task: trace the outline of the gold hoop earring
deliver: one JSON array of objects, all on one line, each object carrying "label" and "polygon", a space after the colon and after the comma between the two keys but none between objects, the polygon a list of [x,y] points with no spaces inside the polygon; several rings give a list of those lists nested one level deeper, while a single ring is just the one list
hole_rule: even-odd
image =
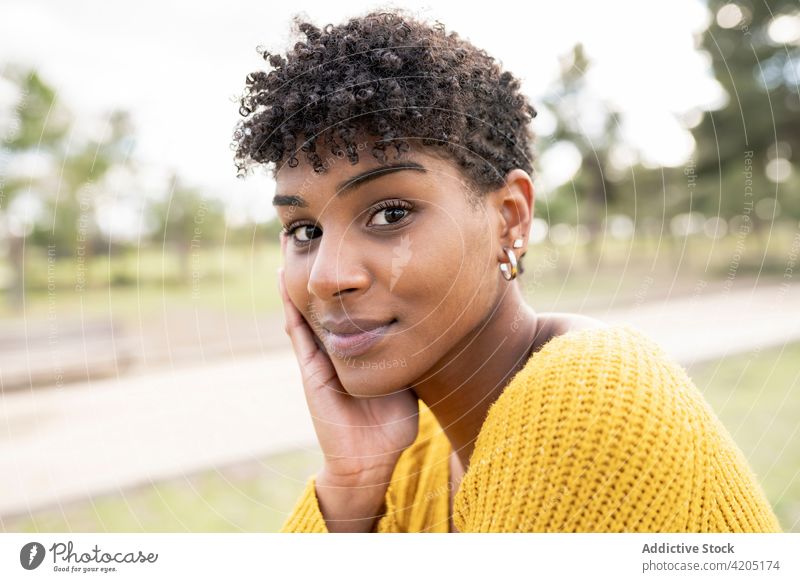
[{"label": "gold hoop earring", "polygon": [[518,262],[515,253],[510,249],[506,247],[502,247],[509,259],[509,263],[501,263],[499,266],[504,278],[508,281],[514,280],[518,273]]}]

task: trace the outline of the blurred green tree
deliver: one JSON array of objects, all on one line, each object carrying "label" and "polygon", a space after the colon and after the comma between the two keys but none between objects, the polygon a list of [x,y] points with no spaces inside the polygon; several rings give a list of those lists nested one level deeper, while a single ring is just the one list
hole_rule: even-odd
[{"label": "blurred green tree", "polygon": [[708,0],[712,21],[700,40],[700,48],[709,55],[713,73],[728,95],[727,104],[719,110],[706,112],[701,123],[694,128],[698,209],[709,215],[720,215],[727,219],[737,216],[744,217],[756,232],[763,233],[764,226],[782,217],[800,220],[800,178],[797,171],[797,156],[800,151],[800,8],[796,0],[773,0],[761,2],[730,2],[723,0]]},{"label": "blurred green tree", "polygon": [[559,187],[542,204],[541,210],[546,214],[551,225],[557,222],[585,224],[589,232],[588,248],[591,255],[596,255],[599,236],[611,206],[617,205],[620,201],[618,184],[608,178],[609,159],[612,149],[620,140],[619,123],[619,113],[607,103],[594,101],[586,87],[586,74],[592,64],[583,46],[579,43],[561,59],[559,77],[540,102],[555,116],[555,127],[545,148],[566,142],[576,147],[581,159],[579,170],[570,182]]},{"label": "blurred green tree", "polygon": [[18,98],[11,111],[11,127],[2,143],[2,152],[4,185],[0,199],[0,219],[3,223],[12,274],[7,288],[10,305],[19,309],[24,299],[25,275],[24,269],[26,244],[47,249],[48,257],[72,256],[83,262],[90,261],[97,234],[93,211],[93,188],[106,188],[103,179],[114,167],[127,164],[133,147],[133,132],[129,115],[123,111],[112,111],[106,118],[101,135],[82,137],[78,133],[74,116],[58,99],[56,90],[33,71],[10,66],[3,79],[17,88]]},{"label": "blurred green tree", "polygon": [[178,256],[180,282],[188,284],[192,279],[193,275],[192,255],[198,256],[202,249],[219,244],[224,240],[226,232],[225,213],[221,201],[204,197],[199,189],[188,186],[174,171],[169,181],[167,196],[149,207],[150,221],[153,226],[153,238],[161,242],[165,249],[169,248]]},{"label": "blurred green tree", "polygon": [[41,193],[53,186],[53,165],[72,120],[69,112],[59,105],[55,89],[44,81],[37,72],[12,66],[1,72],[4,81],[17,89],[17,98],[8,116],[9,122],[4,138],[0,144],[0,175],[2,179],[0,191],[0,223],[4,228],[9,264],[11,268],[11,276],[7,286],[10,305],[18,309],[24,301],[24,263],[26,238],[32,233],[35,222],[35,214]]}]

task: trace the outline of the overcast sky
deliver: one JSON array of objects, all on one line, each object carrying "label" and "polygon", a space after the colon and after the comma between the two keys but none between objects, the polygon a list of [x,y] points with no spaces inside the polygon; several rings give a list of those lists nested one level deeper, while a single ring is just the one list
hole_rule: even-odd
[{"label": "overcast sky", "polygon": [[[238,118],[238,104],[231,100],[241,92],[247,73],[266,66],[254,47],[285,49],[292,41],[289,24],[292,14],[303,13],[320,26],[328,22],[337,23],[370,7],[404,6],[431,20],[436,19],[501,60],[504,66],[523,79],[523,87],[535,103],[557,74],[559,56],[581,41],[595,63],[589,79],[593,94],[620,107],[631,121],[627,136],[655,162],[678,165],[684,162],[691,142],[673,116],[720,99],[720,89],[710,75],[710,63],[694,49],[694,35],[704,29],[710,16],[700,0],[530,1],[526,3],[501,0],[471,5],[458,1],[373,3],[316,1],[282,2],[237,1],[192,3],[163,0],[148,2],[2,0],[0,7],[0,68],[12,62],[35,66],[57,89],[62,100],[79,115],[79,124],[114,107],[131,110],[137,131],[137,157],[157,167],[173,167],[193,183],[226,200],[234,207],[262,220],[273,215],[269,203],[274,188],[268,178],[254,175],[243,182],[236,179],[230,147],[232,129]],[[548,159],[554,181],[569,175],[568,151]]]}]

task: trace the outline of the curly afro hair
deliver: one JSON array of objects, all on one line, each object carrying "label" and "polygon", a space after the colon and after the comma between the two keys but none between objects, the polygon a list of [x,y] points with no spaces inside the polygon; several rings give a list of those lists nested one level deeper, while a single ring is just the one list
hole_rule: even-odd
[{"label": "curly afro hair", "polygon": [[330,24],[321,29],[295,16],[294,24],[305,37],[283,56],[258,49],[273,70],[249,73],[240,103],[241,119],[234,130],[235,163],[241,178],[253,164],[272,164],[273,177],[284,162],[295,168],[299,162],[297,155],[301,150],[316,172],[324,172],[323,149],[339,157],[347,156],[353,165],[359,161],[356,137],[359,132],[375,137],[370,153],[383,163],[387,148],[394,146],[398,154],[409,149],[408,140],[419,140],[424,145],[445,149],[443,156],[456,162],[474,189],[481,193],[501,186],[508,171],[518,167],[532,174],[532,144],[534,136],[529,123],[538,113],[520,91],[520,82],[483,50],[460,38],[456,32],[446,33],[442,23],[425,24],[397,10],[390,12],[372,12],[337,26]]}]

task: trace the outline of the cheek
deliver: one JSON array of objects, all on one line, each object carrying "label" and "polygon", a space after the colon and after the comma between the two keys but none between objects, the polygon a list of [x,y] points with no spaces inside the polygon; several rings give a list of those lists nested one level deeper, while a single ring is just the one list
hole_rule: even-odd
[{"label": "cheek", "polygon": [[295,267],[287,267],[284,275],[286,284],[287,293],[295,308],[304,316],[306,320],[313,329],[314,319],[313,314],[308,311],[309,302],[309,296],[307,284],[308,282],[308,273],[303,269]]},{"label": "cheek", "polygon": [[401,316],[405,314],[405,325],[411,327],[409,333],[415,336],[406,343],[413,344],[416,349],[426,348],[425,342],[429,342],[431,350],[438,352],[442,345],[455,342],[485,316],[486,310],[490,309],[497,289],[499,273],[490,240],[486,233],[474,225],[440,238],[414,255],[391,291],[401,306]]},{"label": "cheek", "polygon": [[403,298],[418,299],[420,305],[449,303],[452,297],[458,297],[480,285],[487,275],[487,264],[491,262],[493,253],[485,223],[485,217],[467,215],[464,209],[437,209],[434,215],[426,218],[424,225],[405,240],[400,240],[384,263],[387,267],[384,272],[392,293],[401,293]]},{"label": "cheek", "polygon": [[461,230],[457,239],[446,245],[443,250],[431,256],[430,261],[434,268],[427,274],[428,280],[432,282],[428,296],[431,300],[435,300],[438,309],[446,313],[448,318],[468,310],[472,312],[479,310],[484,305],[486,296],[496,283],[491,265],[494,255],[492,247],[486,233],[475,225],[469,225],[473,228]]},{"label": "cheek", "polygon": [[305,273],[293,266],[285,267],[284,275],[287,292],[295,305],[301,304],[306,294],[306,280]]},{"label": "cheek", "polygon": [[450,327],[447,332],[448,344],[458,342],[481,321],[492,307],[497,288],[499,271],[494,263],[494,254],[488,236],[476,229],[465,237],[464,244],[452,253],[452,260],[442,268],[443,284],[437,299],[436,318],[442,331]]},{"label": "cheek", "polygon": [[401,328],[390,337],[385,347],[378,352],[353,359],[334,359],[334,365],[346,391],[354,396],[375,396],[389,394],[411,384],[423,376],[469,332],[475,328],[491,308],[491,282],[487,282],[486,261],[469,261],[467,256],[462,263],[436,265],[432,259],[405,272],[392,291],[400,311],[396,314],[402,319]]}]

